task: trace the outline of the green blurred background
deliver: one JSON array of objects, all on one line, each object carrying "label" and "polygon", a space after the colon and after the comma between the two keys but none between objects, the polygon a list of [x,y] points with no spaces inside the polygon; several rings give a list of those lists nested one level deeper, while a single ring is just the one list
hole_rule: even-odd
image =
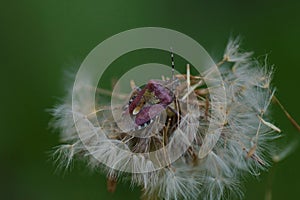
[{"label": "green blurred background", "polygon": [[[0,11],[1,19],[1,96],[0,101],[1,113],[0,164],[0,199],[50,200],[55,199],[139,199],[139,189],[130,190],[129,183],[119,184],[115,194],[109,194],[106,190],[105,177],[100,173],[90,173],[82,164],[77,162],[71,172],[57,174],[48,153],[52,147],[59,144],[58,133],[51,132],[47,127],[51,116],[44,110],[51,107],[57,103],[57,98],[65,96],[64,81],[64,71],[70,69],[77,68],[88,53],[98,44],[110,36],[125,30],[138,27],[151,26],[164,27],[176,30],[188,35],[202,44],[211,55],[217,59],[224,47],[230,35],[240,34],[245,37],[243,48],[255,51],[257,57],[269,53],[269,63],[274,64],[276,71],[273,84],[277,87],[277,95],[296,120],[300,122],[299,91],[300,83],[299,79],[300,15],[300,1],[292,0],[282,1],[278,0],[268,1],[262,0],[258,1],[218,0],[204,1],[154,0],[150,1],[126,0],[111,1],[97,0],[75,0],[71,1],[63,0],[32,0],[20,1],[2,1]],[[276,165],[272,179],[273,199],[300,199],[300,147],[294,153],[282,162]],[[263,199],[268,181],[268,174],[264,172],[259,179],[248,178],[246,185],[246,199]],[[275,119],[289,140],[299,140],[299,135],[280,111],[275,108]]]}]

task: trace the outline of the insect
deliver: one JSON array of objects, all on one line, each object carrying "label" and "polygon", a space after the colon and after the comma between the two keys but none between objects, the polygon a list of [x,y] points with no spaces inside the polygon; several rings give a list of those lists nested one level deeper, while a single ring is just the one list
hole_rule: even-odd
[{"label": "insect", "polygon": [[174,93],[174,87],[177,81],[174,75],[174,56],[171,51],[172,67],[172,79],[167,81],[157,80],[150,80],[143,89],[136,86],[131,95],[127,106],[126,107],[125,113],[130,116],[134,123],[134,130],[140,130],[147,127],[150,124],[154,122],[154,120],[158,118],[162,112],[166,111],[167,116],[167,120],[174,120],[174,116],[179,117],[178,103],[176,109],[172,108],[170,105],[175,102],[176,104],[177,99]]},{"label": "insect", "polygon": [[152,120],[153,122],[153,118],[160,114],[164,109],[166,109],[169,104],[173,102],[174,98],[174,95],[170,90],[160,83],[154,80],[150,80],[143,90],[141,90],[135,94],[130,99],[128,110],[131,116],[135,118],[135,123],[139,130],[140,129],[147,126]]}]

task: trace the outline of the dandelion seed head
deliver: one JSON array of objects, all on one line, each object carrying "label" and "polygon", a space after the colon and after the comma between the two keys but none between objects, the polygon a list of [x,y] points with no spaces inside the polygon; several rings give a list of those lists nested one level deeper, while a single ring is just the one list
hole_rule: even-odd
[{"label": "dandelion seed head", "polygon": [[[50,126],[60,130],[61,139],[64,143],[53,154],[60,166],[69,167],[75,157],[86,160],[90,168],[103,170],[110,177],[119,180],[125,177],[130,180],[132,185],[142,186],[145,199],[158,198],[167,199],[220,199],[230,197],[243,199],[242,180],[247,174],[258,176],[262,170],[266,170],[271,164],[272,152],[276,150],[273,141],[279,137],[275,131],[279,129],[273,123],[268,110],[275,91],[271,84],[273,69],[267,66],[266,62],[262,63],[252,58],[252,52],[242,51],[240,47],[240,37],[229,40],[219,67],[224,84],[226,107],[219,100],[222,96],[205,84],[206,76],[192,76],[188,70],[187,75],[178,78],[159,80],[152,80],[143,88],[138,88],[131,82],[133,90],[121,105],[111,106],[98,105],[94,109],[87,104],[86,95],[89,91],[90,82],[88,77],[77,89],[82,95],[74,98],[72,103],[69,95],[61,105],[52,108],[51,113],[54,118]],[[82,132],[79,137],[75,125],[77,121]],[[223,61],[232,65],[222,66]],[[93,110],[87,114],[85,110]],[[158,105],[161,109],[156,109]],[[153,113],[149,114],[151,109]]]}]

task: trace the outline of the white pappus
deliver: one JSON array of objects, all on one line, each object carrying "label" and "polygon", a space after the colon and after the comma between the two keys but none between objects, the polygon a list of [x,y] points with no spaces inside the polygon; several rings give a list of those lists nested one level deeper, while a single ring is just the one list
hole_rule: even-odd
[{"label": "white pappus", "polygon": [[[225,88],[226,100],[225,122],[220,122],[218,118],[211,115],[211,99],[205,80],[205,76],[191,74],[188,66],[186,75],[176,75],[170,80],[163,80],[152,83],[149,88],[137,89],[133,86],[133,92],[128,95],[130,101],[114,108],[122,115],[122,120],[127,123],[126,118],[134,119],[138,128],[131,124],[126,132],[117,126],[118,122],[112,116],[110,107],[100,106],[96,108],[98,122],[89,120],[89,115],[73,111],[71,103],[71,94],[67,96],[65,101],[53,108],[51,112],[54,118],[50,125],[59,130],[62,144],[56,148],[53,154],[59,166],[68,168],[74,158],[82,159],[88,162],[88,167],[102,169],[107,175],[109,180],[129,179],[133,185],[142,186],[143,199],[207,199],[212,200],[232,197],[243,199],[242,182],[245,175],[250,174],[255,176],[259,175],[261,170],[265,170],[270,166],[273,153],[276,149],[274,139],[281,137],[279,128],[272,124],[269,109],[274,93],[271,83],[273,71],[272,67],[268,67],[266,62],[261,63],[252,57],[252,52],[245,52],[240,49],[240,37],[229,40],[222,59],[217,65],[221,73]],[[74,114],[82,119],[82,124],[93,128],[94,133],[87,131],[82,138],[78,136],[73,119]],[[137,114],[144,112],[148,114],[147,108],[157,109],[149,122],[141,122],[143,126],[138,124],[144,117]],[[213,135],[207,127],[211,124],[219,125],[223,123],[218,136]],[[100,126],[105,131],[105,135],[95,135]],[[169,159],[178,152],[182,152],[179,157],[170,162]],[[88,88],[89,80],[82,87],[83,92]],[[150,153],[160,149],[166,150],[155,154]],[[83,94],[83,98],[78,100],[82,106],[85,100]],[[208,144],[211,148],[206,149],[203,155],[203,150]],[[98,88],[100,93],[107,93],[102,89]],[[138,133],[148,137],[137,137]],[[165,108],[164,112],[159,111],[160,107]],[[163,93],[163,97],[159,96],[159,92]],[[165,103],[168,98],[172,101]],[[98,160],[105,161],[105,165]],[[130,111],[131,107],[135,111]],[[192,89],[193,93],[189,94]]]}]

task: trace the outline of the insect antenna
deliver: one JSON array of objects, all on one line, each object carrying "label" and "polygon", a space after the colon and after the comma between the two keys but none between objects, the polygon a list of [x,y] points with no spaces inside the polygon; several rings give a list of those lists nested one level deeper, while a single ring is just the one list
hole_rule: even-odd
[{"label": "insect antenna", "polygon": [[175,101],[175,109],[174,109],[170,107],[169,108],[176,114],[177,118],[177,125],[179,124],[181,113],[180,104],[178,103],[178,99],[176,98],[175,87],[175,71],[174,56],[172,47],[170,47],[171,60],[172,74],[172,82],[171,80],[172,87],[172,91],[175,96],[174,103]]},{"label": "insect antenna", "polygon": [[175,79],[175,69],[174,60],[174,56],[173,51],[171,46],[170,51],[171,55],[171,59],[172,73],[172,81],[176,80]]},{"label": "insect antenna", "polygon": [[175,70],[174,57],[173,50],[171,46],[170,50],[171,56],[171,60],[172,74],[172,82],[171,80],[172,87],[172,91],[174,94],[175,90],[175,83],[174,85],[175,81]]}]

